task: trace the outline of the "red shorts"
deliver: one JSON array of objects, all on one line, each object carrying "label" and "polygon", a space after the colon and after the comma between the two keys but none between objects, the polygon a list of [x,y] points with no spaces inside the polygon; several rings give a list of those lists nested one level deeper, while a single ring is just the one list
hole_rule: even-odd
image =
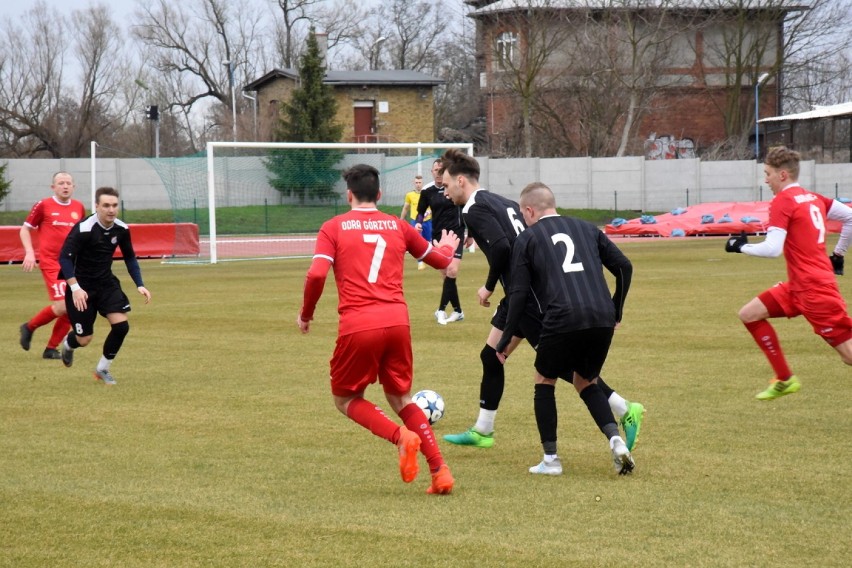
[{"label": "red shorts", "polygon": [[41,271],[51,301],[64,301],[66,285],[66,281],[59,278],[60,267],[59,264],[46,264],[40,261],[39,267]]},{"label": "red shorts", "polygon": [[384,391],[392,395],[403,395],[410,392],[412,383],[413,363],[410,329],[408,325],[404,325],[352,333],[338,337],[330,365],[331,389],[334,396],[347,397],[363,393],[369,385],[378,381],[382,386]]},{"label": "red shorts", "polygon": [[812,325],[815,333],[821,337],[830,345],[835,347],[852,338],[852,320],[847,313],[846,305],[836,285],[832,287],[814,288],[796,292],[790,290],[789,283],[783,282],[757,296],[766,307],[771,317],[780,317],[784,316],[791,318],[801,315]]}]

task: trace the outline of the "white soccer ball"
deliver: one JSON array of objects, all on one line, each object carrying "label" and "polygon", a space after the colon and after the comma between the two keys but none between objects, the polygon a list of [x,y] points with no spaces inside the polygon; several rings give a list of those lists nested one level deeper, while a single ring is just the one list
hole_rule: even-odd
[{"label": "white soccer ball", "polygon": [[444,414],[445,408],[444,400],[441,395],[434,391],[430,390],[421,390],[412,396],[415,404],[422,409],[430,424],[434,424],[441,419]]}]

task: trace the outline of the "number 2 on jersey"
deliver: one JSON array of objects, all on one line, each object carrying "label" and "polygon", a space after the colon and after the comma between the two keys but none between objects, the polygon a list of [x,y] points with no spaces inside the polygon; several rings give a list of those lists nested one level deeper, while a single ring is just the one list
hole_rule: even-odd
[{"label": "number 2 on jersey", "polygon": [[575,246],[569,235],[562,233],[558,233],[551,236],[551,239],[554,245],[561,243],[565,245],[566,249],[566,254],[562,264],[562,269],[564,273],[576,272],[584,270],[582,262],[570,262],[573,260],[575,251]]},{"label": "number 2 on jersey", "polygon": [[376,247],[371,261],[370,270],[367,279],[369,283],[374,283],[378,280],[378,275],[386,247],[386,242],[380,234],[364,234],[363,237],[365,243],[376,243]]}]

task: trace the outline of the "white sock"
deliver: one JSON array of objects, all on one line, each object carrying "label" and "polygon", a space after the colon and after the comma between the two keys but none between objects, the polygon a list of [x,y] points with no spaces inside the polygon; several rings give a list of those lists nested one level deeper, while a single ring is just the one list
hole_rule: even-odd
[{"label": "white sock", "polygon": [[558,455],[556,454],[544,454],[544,462],[546,463],[550,463],[558,459]]},{"label": "white sock", "polygon": [[494,429],[494,423],[497,410],[488,410],[480,408],[479,415],[473,429],[481,434],[488,435],[493,433]]},{"label": "white sock", "polygon": [[108,359],[102,355],[97,365],[97,371],[108,371],[113,360]]},{"label": "white sock", "polygon": [[608,400],[611,410],[617,419],[621,419],[627,412],[629,403],[616,392],[613,391]]}]

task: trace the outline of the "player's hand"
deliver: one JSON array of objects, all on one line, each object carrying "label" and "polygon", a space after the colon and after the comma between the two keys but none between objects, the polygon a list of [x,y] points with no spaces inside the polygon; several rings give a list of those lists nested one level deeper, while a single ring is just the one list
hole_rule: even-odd
[{"label": "player's hand", "polygon": [[452,231],[447,231],[446,229],[442,229],[442,232],[440,241],[433,241],[434,246],[438,247],[449,246],[454,252],[458,247],[460,241],[459,237]]},{"label": "player's hand", "polygon": [[146,290],[148,289],[143,286],[141,286],[137,288],[138,292],[145,297],[145,304],[151,303],[150,302],[152,297],[150,291]]},{"label": "player's hand", "polygon": [[32,271],[36,264],[36,261],[34,253],[26,253],[23,261],[22,266],[24,272],[28,272]]},{"label": "player's hand", "polygon": [[731,253],[740,253],[743,246],[748,243],[748,239],[746,233],[743,231],[739,236],[731,237],[726,241],[725,251]]},{"label": "player's hand", "polygon": [[87,304],[88,295],[86,291],[81,288],[77,290],[72,292],[72,296],[73,304],[77,310],[81,312],[86,310]]},{"label": "player's hand", "polygon": [[505,364],[505,362],[509,356],[510,355],[504,352],[498,351],[497,350],[496,355],[498,359],[501,364]]},{"label": "player's hand", "polygon": [[839,275],[844,275],[844,256],[838,255],[835,253],[830,256],[830,260],[833,268],[834,274]]},{"label": "player's hand", "polygon": [[484,285],[478,291],[477,296],[478,294],[479,304],[484,307],[490,307],[491,304],[489,299],[493,292],[488,290]]},{"label": "player's hand", "polygon": [[423,228],[421,223],[415,223],[414,227],[416,231],[421,232],[422,234],[422,230]]},{"label": "player's hand", "polygon": [[307,334],[310,330],[310,320],[306,321],[301,318],[301,314],[298,314],[296,321],[297,325],[303,334]]}]

